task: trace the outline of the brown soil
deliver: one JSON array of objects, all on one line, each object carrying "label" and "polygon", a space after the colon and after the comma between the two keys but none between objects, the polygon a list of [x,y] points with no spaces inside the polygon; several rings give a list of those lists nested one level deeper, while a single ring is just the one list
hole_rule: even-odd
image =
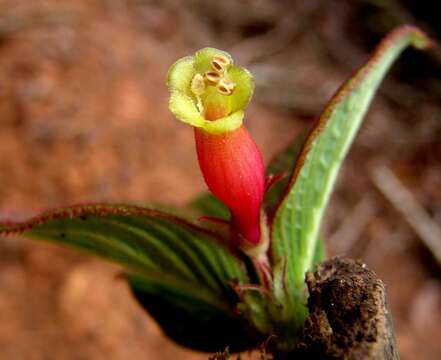
[{"label": "brown soil", "polygon": [[297,357],[308,359],[347,359],[394,360],[399,359],[395,343],[395,337],[390,314],[386,302],[386,293],[383,282],[364,264],[347,259],[333,258],[322,264],[314,274],[308,273],[307,279],[309,294],[308,306],[310,314],[305,324],[302,339],[299,344]]},{"label": "brown soil", "polygon": [[[196,164],[191,130],[173,119],[167,109],[167,93],[164,83],[167,68],[176,58],[208,45],[231,50],[238,62],[249,64],[256,77],[256,99],[250,109],[248,125],[267,160],[302,128],[307,127],[342,80],[364,59],[375,35],[369,29],[365,6],[314,0],[293,4],[289,1],[196,1],[192,2],[140,0],[0,0],[0,218],[19,219],[49,207],[82,202],[113,201],[182,205],[205,188]],[[378,163],[389,164],[439,224],[441,220],[440,104],[433,78],[420,81],[407,75],[419,70],[406,65],[421,55],[412,54],[397,73],[386,82],[348,159],[331,206],[323,232],[331,253],[362,258],[387,285],[401,359],[439,359],[441,355],[441,294],[440,271],[413,231],[375,190],[370,179],[370,170]],[[157,326],[137,305],[122,282],[115,277],[117,270],[110,265],[63,248],[21,239],[0,239],[0,359],[203,359],[208,356],[181,349],[162,336]],[[350,232],[342,224],[354,213],[359,215]],[[414,19],[408,11],[406,19]]]}]

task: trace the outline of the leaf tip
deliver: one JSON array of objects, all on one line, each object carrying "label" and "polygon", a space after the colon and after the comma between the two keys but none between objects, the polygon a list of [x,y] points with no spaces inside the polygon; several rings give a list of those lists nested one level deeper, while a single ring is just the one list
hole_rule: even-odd
[{"label": "leaf tip", "polygon": [[396,37],[398,38],[405,37],[409,37],[412,45],[414,47],[417,49],[422,50],[428,49],[435,46],[435,41],[430,38],[427,34],[417,27],[413,25],[407,24],[399,27],[395,29],[392,33],[392,38]]}]

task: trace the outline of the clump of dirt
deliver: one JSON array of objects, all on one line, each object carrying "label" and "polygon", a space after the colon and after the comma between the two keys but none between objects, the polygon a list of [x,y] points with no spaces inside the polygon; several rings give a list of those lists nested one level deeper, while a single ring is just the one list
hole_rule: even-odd
[{"label": "clump of dirt", "polygon": [[398,359],[390,313],[387,308],[384,284],[377,276],[362,263],[347,259],[333,258],[320,265],[315,273],[308,273],[306,279],[310,295],[308,302],[310,314],[305,324],[298,350],[299,354],[309,358],[332,359],[376,359],[380,360]]}]

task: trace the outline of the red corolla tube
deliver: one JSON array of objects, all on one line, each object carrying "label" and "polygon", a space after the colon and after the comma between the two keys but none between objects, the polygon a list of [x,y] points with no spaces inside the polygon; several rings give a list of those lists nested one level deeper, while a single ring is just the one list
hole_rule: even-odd
[{"label": "red corolla tube", "polygon": [[210,190],[216,197],[227,205],[232,214],[232,224],[244,238],[253,244],[258,244],[260,239],[260,212],[264,191],[264,169],[261,154],[246,128],[243,125],[237,129],[220,135],[213,135],[201,129],[195,128],[195,137],[199,164],[206,183]]}]

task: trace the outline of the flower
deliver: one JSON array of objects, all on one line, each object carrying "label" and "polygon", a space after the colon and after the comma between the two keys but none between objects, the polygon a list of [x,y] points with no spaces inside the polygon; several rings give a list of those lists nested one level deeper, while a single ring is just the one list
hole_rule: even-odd
[{"label": "flower", "polygon": [[171,93],[169,105],[171,112],[180,120],[193,126],[199,164],[207,186],[214,195],[228,206],[232,215],[231,223],[240,245],[247,247],[254,247],[262,243],[261,225],[262,221],[261,209],[265,184],[263,160],[260,151],[243,124],[244,110],[250,101],[254,88],[253,77],[247,70],[234,65],[232,59],[228,53],[212,48],[205,48],[190,56],[184,57],[171,66],[168,75],[167,85]]}]

